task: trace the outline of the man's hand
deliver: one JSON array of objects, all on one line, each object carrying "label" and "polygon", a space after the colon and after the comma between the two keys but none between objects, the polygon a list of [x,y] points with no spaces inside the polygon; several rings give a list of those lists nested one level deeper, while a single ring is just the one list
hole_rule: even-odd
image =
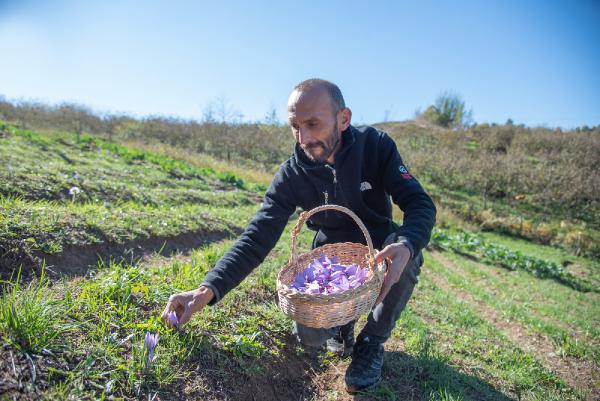
[{"label": "man's hand", "polygon": [[403,243],[394,243],[387,246],[375,255],[375,259],[377,263],[380,263],[386,259],[388,267],[384,277],[384,280],[380,294],[375,303],[376,306],[383,300],[390,290],[393,285],[398,282],[410,258],[410,251]]},{"label": "man's hand", "polygon": [[197,289],[181,293],[171,295],[161,317],[165,324],[170,325],[168,313],[175,310],[178,320],[180,326],[188,322],[193,314],[201,310],[213,299],[214,293],[209,287],[202,286]]}]

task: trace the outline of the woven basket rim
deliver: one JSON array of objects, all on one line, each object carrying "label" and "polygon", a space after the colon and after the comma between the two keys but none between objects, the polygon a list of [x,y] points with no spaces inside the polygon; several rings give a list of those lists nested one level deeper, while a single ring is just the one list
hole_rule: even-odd
[{"label": "woven basket rim", "polygon": [[[290,270],[303,270],[298,265],[294,265],[294,261],[290,260],[279,272],[277,278],[277,291],[288,299],[299,301],[303,300],[318,303],[338,303],[350,301],[353,296],[357,296],[380,287],[382,283],[383,268],[383,264],[377,264],[374,268],[370,266],[363,266],[359,264],[360,268],[368,268],[368,278],[364,283],[357,287],[335,294],[312,294],[302,293],[291,288],[288,283],[284,282],[282,276]],[[323,251],[323,248],[332,248],[347,247],[364,248],[365,252],[365,256],[367,256],[369,249],[367,245],[351,242],[343,242],[341,243],[325,244],[302,254],[297,257],[296,261],[308,255],[315,254],[325,254],[329,257],[336,257],[335,253],[331,254]]]}]

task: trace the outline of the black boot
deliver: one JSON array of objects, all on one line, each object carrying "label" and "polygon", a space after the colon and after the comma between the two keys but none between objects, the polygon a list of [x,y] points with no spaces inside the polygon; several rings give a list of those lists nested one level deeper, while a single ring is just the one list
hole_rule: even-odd
[{"label": "black boot", "polygon": [[327,340],[327,351],[331,352],[339,356],[345,357],[351,355],[352,353],[355,342],[354,335],[354,329],[355,321],[351,321],[345,325],[341,326],[340,331],[336,336]]},{"label": "black boot", "polygon": [[384,355],[384,347],[381,339],[366,335],[359,337],[354,347],[352,360],[346,371],[345,378],[346,388],[349,393],[354,393],[365,389],[379,382],[381,378],[381,370],[383,365]]}]

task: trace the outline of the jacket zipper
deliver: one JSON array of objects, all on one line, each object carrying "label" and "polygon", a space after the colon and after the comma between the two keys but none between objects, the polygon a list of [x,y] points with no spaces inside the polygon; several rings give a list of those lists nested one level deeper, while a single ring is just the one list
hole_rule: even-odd
[{"label": "jacket zipper", "polygon": [[334,200],[336,197],[337,179],[336,171],[334,167],[327,165],[327,167],[331,170],[333,177],[333,194]]}]

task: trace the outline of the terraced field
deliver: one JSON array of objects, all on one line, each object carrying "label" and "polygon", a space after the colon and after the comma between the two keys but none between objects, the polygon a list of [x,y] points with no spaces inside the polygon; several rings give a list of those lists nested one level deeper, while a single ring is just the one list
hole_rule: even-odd
[{"label": "terraced field", "polygon": [[[256,212],[265,183],[249,184],[236,176],[156,153],[137,151],[93,138],[64,134],[38,134],[19,130],[5,124],[0,127],[0,159],[7,168],[0,171],[0,240],[3,281],[0,302],[0,399],[294,400],[600,400],[600,338],[599,261],[494,233],[478,233],[465,242],[443,240],[462,232],[446,227],[426,251],[420,281],[386,348],[383,382],[371,391],[351,397],[343,389],[343,374],[349,361],[324,352],[315,354],[302,349],[290,334],[291,322],[276,308],[275,275],[289,257],[292,219],[277,246],[248,279],[216,306],[207,308],[180,330],[168,329],[157,319],[170,293],[194,288]],[[143,345],[146,332],[160,333],[155,360],[148,365]],[[504,247],[540,262],[530,269],[514,264],[515,256],[501,251]],[[311,233],[304,229],[299,242],[305,250],[311,244]],[[497,251],[493,259],[474,244],[476,240]]]}]

